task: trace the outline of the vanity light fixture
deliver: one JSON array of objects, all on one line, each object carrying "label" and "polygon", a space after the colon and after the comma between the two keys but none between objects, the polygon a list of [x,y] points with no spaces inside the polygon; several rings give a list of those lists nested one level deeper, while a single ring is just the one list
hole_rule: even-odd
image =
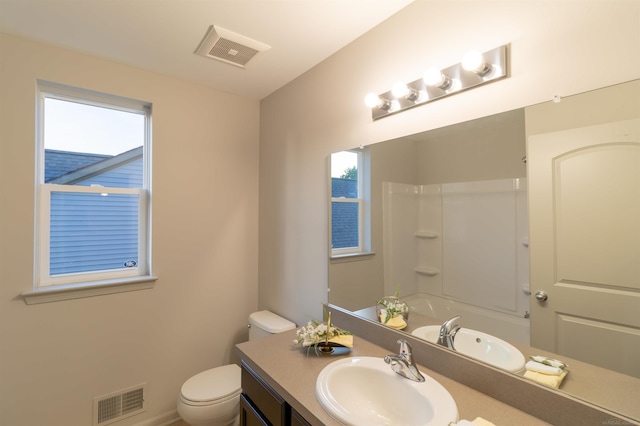
[{"label": "vanity light fixture", "polygon": [[409,83],[400,82],[393,85],[391,90],[381,94],[369,93],[365,99],[366,107],[371,108],[373,121],[413,107],[431,102],[438,99],[508,77],[508,45],[504,45],[483,53],[476,51],[469,52],[465,55],[460,63],[444,68],[430,68],[426,70],[422,78]]}]

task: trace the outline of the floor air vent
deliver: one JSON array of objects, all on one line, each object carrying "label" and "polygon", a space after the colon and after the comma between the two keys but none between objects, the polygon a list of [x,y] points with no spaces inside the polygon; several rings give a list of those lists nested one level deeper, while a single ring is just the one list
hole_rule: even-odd
[{"label": "floor air vent", "polygon": [[100,426],[109,424],[122,419],[145,411],[145,390],[146,384],[142,384],[137,386],[99,397],[94,398],[93,415],[93,426]]},{"label": "floor air vent", "polygon": [[211,25],[195,52],[198,55],[217,60],[245,69],[246,64],[260,52],[269,49],[270,46],[251,39],[216,26]]}]

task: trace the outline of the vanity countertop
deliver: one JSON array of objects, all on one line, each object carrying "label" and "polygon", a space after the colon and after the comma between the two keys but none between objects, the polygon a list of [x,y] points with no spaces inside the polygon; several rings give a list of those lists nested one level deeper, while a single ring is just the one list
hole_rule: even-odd
[{"label": "vanity countertop", "polygon": [[[258,340],[241,343],[235,347],[239,357],[257,373],[279,394],[312,425],[340,425],[319,404],[315,395],[315,384],[316,378],[324,367],[335,360],[346,357],[365,356],[384,357],[389,351],[366,340],[354,336],[354,347],[348,354],[335,356],[316,355],[312,348],[307,355],[307,349],[293,345],[295,330],[273,335]],[[457,405],[460,419],[472,420],[480,416],[498,426],[519,424],[531,426],[550,425],[543,421],[426,368],[419,366],[420,371],[436,380],[450,392]]]}]

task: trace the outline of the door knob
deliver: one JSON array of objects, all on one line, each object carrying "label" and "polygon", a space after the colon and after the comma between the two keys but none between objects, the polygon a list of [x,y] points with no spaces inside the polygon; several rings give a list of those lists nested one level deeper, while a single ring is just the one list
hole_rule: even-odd
[{"label": "door knob", "polygon": [[548,299],[548,295],[546,292],[542,291],[538,291],[535,293],[535,297],[538,301],[543,302],[547,300]]}]

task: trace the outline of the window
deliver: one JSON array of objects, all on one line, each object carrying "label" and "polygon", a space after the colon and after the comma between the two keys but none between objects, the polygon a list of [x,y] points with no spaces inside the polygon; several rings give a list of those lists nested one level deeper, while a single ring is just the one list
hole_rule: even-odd
[{"label": "window", "polygon": [[366,177],[366,149],[337,152],[331,155],[331,245],[331,255],[335,256],[365,253],[369,250],[369,234],[367,225],[369,221],[367,198],[368,188]]},{"label": "window", "polygon": [[45,82],[38,82],[36,184],[36,266],[35,287],[40,289],[78,283],[120,283],[150,276],[149,250],[150,244],[150,165],[151,105],[146,103]]}]

